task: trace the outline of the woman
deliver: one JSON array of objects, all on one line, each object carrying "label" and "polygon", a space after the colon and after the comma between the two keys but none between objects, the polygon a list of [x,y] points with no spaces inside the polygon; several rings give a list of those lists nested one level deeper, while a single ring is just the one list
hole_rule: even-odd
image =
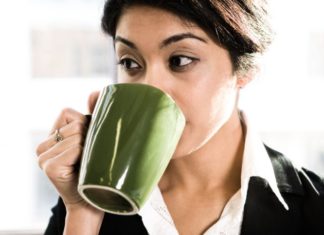
[{"label": "woman", "polygon": [[[324,234],[324,229],[321,223],[324,218],[324,181],[311,172],[294,168],[289,161],[279,153],[263,145],[255,135],[244,114],[238,110],[239,91],[251,81],[257,69],[256,58],[265,51],[271,40],[271,32],[266,18],[265,3],[261,0],[242,1],[238,0],[189,1],[108,0],[105,6],[102,24],[104,31],[113,37],[118,65],[118,83],[145,83],[159,88],[171,95],[182,110],[186,118],[186,126],[173,158],[161,179],[157,188],[139,215],[131,216],[119,216],[106,214],[93,208],[81,199],[77,191],[77,166],[79,162],[88,120],[85,115],[70,109],[65,109],[58,118],[48,139],[39,145],[37,151],[40,166],[51,180],[60,195],[59,203],[53,210],[53,214],[45,234],[154,234],[182,234],[186,235],[205,234]],[[89,99],[89,108],[91,113],[99,93],[93,93]]]}]

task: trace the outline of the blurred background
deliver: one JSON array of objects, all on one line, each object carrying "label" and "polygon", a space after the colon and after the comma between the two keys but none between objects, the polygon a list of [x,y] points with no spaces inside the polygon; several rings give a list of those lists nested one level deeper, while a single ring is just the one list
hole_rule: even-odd
[{"label": "blurred background", "polygon": [[[111,39],[101,33],[100,22],[104,0],[16,0],[14,1],[0,1],[0,103],[1,107],[0,126],[0,234],[42,234],[51,213],[50,209],[56,203],[57,193],[38,167],[35,148],[48,134],[54,121],[64,107],[69,107],[87,113],[87,98],[90,93],[114,82],[115,62]],[[297,165],[302,165],[324,176],[324,17],[322,12],[324,2],[320,0],[303,1],[299,0],[271,0],[270,4],[273,23],[276,33],[275,41],[266,55],[263,62],[264,66],[258,78],[242,91],[240,107],[247,113],[250,120],[258,129],[263,140],[270,146],[284,153]]]}]

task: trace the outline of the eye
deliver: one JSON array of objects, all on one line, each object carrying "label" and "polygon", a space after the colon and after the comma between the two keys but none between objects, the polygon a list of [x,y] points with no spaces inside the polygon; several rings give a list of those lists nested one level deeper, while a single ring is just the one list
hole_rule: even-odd
[{"label": "eye", "polygon": [[118,63],[118,65],[120,65],[126,70],[136,70],[141,68],[139,64],[134,60],[129,58],[123,58],[125,59],[121,59]]},{"label": "eye", "polygon": [[199,60],[196,58],[194,58],[186,56],[172,56],[169,60],[169,65],[171,69],[176,70],[183,70],[188,66],[192,64],[193,62]]}]

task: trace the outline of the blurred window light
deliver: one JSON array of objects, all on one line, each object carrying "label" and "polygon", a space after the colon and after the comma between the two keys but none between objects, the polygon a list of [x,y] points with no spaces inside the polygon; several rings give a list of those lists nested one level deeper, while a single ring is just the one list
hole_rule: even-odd
[{"label": "blurred window light", "polygon": [[31,34],[32,38],[32,78],[42,78],[69,77],[73,78],[94,77],[106,77],[113,73],[115,63],[112,54],[112,44],[96,30],[92,30],[80,28],[67,28],[63,29],[54,28],[44,29],[32,30]]},{"label": "blurred window light", "polygon": [[309,42],[308,47],[309,45],[308,54],[308,68],[309,76],[313,78],[320,78],[324,80],[324,29],[320,32],[313,32],[309,34]]}]

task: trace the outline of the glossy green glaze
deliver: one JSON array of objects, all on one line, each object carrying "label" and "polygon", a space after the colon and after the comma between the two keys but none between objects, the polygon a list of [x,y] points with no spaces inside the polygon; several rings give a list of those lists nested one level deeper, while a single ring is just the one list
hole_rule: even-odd
[{"label": "glossy green glaze", "polygon": [[170,96],[151,86],[140,84],[124,84],[111,85],[105,88],[101,94],[96,106],[90,125],[85,144],[81,165],[78,189],[83,198],[96,207],[108,212],[118,214],[135,214],[143,205],[152,191],[156,187],[172,156],[185,126],[185,119],[182,113]]}]

